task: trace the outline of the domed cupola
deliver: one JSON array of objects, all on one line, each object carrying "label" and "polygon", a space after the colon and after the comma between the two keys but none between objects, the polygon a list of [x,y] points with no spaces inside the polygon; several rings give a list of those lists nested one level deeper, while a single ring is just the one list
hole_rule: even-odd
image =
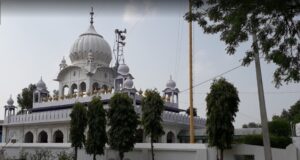
[{"label": "domed cupola", "polygon": [[127,89],[132,89],[133,87],[133,80],[131,78],[127,78],[124,82],[124,86],[123,87]]},{"label": "domed cupola", "polygon": [[177,88],[176,87],[176,83],[173,79],[172,81],[172,76],[170,76],[170,78],[166,84],[166,88],[163,91],[164,94],[163,97],[166,101],[166,102],[170,102],[173,104],[170,106],[177,108],[178,108],[178,102],[179,96],[178,98],[179,93],[179,89]]},{"label": "domed cupola", "polygon": [[42,78],[37,82],[36,86],[38,91],[39,90],[47,90],[46,84],[45,83],[42,79]]},{"label": "domed cupola", "polygon": [[94,13],[95,12],[91,11],[91,23],[87,31],[79,36],[80,37],[76,40],[71,48],[70,53],[70,57],[72,64],[86,64],[87,62],[89,53],[93,53],[94,62],[100,65],[108,67],[112,59],[112,53],[110,45],[107,42],[101,35],[97,33],[93,25],[93,17],[92,17]]},{"label": "domed cupola", "polygon": [[172,80],[172,79],[171,75],[170,78],[168,82],[166,84],[166,88],[175,89],[176,85],[176,82]]},{"label": "domed cupola", "polygon": [[7,100],[7,104],[10,106],[11,106],[15,103],[14,102],[12,98],[12,96],[9,96],[11,97]]},{"label": "domed cupola", "polygon": [[117,71],[118,73],[124,76],[124,75],[128,75],[129,73],[129,68],[126,64],[122,63],[124,64],[120,64]]}]

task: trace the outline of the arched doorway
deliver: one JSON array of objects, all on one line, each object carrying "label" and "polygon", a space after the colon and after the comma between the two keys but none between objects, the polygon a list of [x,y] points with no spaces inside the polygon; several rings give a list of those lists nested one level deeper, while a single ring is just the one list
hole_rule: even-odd
[{"label": "arched doorway", "polygon": [[81,82],[80,85],[80,91],[82,92],[86,92],[86,83],[85,82]]},{"label": "arched doorway", "polygon": [[29,133],[28,131],[25,135],[24,142],[27,143],[33,143],[33,133],[29,131]]},{"label": "arched doorway", "polygon": [[174,133],[170,131],[170,132],[167,133],[167,143],[174,143],[175,141],[175,137]]},{"label": "arched doorway", "polygon": [[48,143],[48,136],[46,132],[45,131],[41,131],[38,136],[38,142],[41,143]]},{"label": "arched doorway", "polygon": [[63,133],[59,130],[58,130],[54,132],[53,137],[53,142],[56,143],[63,143],[63,137],[64,139]]},{"label": "arched doorway", "polygon": [[71,94],[77,93],[78,91],[77,84],[72,84],[71,89]]},{"label": "arched doorway", "polygon": [[65,85],[62,90],[62,94],[63,96],[67,96],[69,93],[69,86],[67,85]]},{"label": "arched doorway", "polygon": [[93,83],[93,84],[92,88],[93,86],[93,91],[98,90],[99,90],[99,84],[97,82]]}]

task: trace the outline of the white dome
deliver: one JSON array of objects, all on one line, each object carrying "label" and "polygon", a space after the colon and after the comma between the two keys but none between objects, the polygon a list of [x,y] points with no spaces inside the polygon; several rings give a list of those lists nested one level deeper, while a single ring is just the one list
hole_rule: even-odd
[{"label": "white dome", "polygon": [[42,90],[47,89],[45,82],[42,80],[42,77],[36,85],[37,89],[38,90]]},{"label": "white dome", "polygon": [[69,54],[72,64],[85,64],[87,61],[89,53],[92,53],[94,60],[95,63],[108,67],[112,59],[112,54],[111,49],[108,43],[104,40],[102,36],[97,33],[93,25],[91,24],[89,28],[85,33],[81,34],[77,40],[74,43]]},{"label": "white dome", "polygon": [[133,80],[129,78],[127,78],[124,82],[124,88],[129,89],[131,89],[133,86]]},{"label": "white dome", "polygon": [[15,103],[14,102],[11,96],[10,97],[7,102],[8,105],[11,106]]},{"label": "white dome", "polygon": [[128,75],[129,73],[129,67],[125,64],[120,64],[118,68],[118,73],[122,75]]},{"label": "white dome", "polygon": [[176,82],[172,80],[171,76],[170,79],[166,84],[166,87],[171,89],[175,89],[176,85]]}]

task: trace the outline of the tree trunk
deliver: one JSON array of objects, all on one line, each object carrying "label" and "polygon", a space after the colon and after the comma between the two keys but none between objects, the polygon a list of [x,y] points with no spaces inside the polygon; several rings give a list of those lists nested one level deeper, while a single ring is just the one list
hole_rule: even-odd
[{"label": "tree trunk", "polygon": [[221,149],[220,158],[220,160],[223,160],[223,151],[225,150]]},{"label": "tree trunk", "polygon": [[151,141],[150,139],[151,143],[151,150],[152,156],[152,160],[154,160],[154,151],[153,140],[153,136],[151,136]]},{"label": "tree trunk", "polygon": [[119,152],[119,154],[120,160],[123,160],[124,156],[124,153],[123,152]]},{"label": "tree trunk", "polygon": [[96,154],[93,154],[93,160],[96,160]]},{"label": "tree trunk", "polygon": [[76,147],[75,146],[75,151],[74,160],[77,160],[77,152],[78,148]]}]

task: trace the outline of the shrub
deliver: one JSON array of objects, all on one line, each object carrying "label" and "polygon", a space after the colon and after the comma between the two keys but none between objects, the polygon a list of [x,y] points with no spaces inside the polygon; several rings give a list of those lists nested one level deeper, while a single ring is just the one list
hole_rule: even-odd
[{"label": "shrub", "polygon": [[39,150],[35,150],[35,154],[30,154],[30,159],[33,160],[52,160],[54,157],[51,152],[51,151],[43,149],[37,149]]},{"label": "shrub", "polygon": [[[271,143],[271,147],[276,148],[281,148],[285,149],[288,145],[292,143],[292,139],[289,137],[277,136],[271,135],[270,138]],[[240,141],[245,144],[256,145],[263,146],[263,140],[262,135],[247,135],[243,137],[245,138],[240,139],[242,140]]]},{"label": "shrub", "polygon": [[247,135],[242,139],[242,143],[247,144],[253,145],[257,145],[262,146],[263,144],[262,135]]},{"label": "shrub", "polygon": [[72,160],[73,158],[73,153],[68,153],[64,151],[63,151],[57,154],[57,156],[58,160]]}]

